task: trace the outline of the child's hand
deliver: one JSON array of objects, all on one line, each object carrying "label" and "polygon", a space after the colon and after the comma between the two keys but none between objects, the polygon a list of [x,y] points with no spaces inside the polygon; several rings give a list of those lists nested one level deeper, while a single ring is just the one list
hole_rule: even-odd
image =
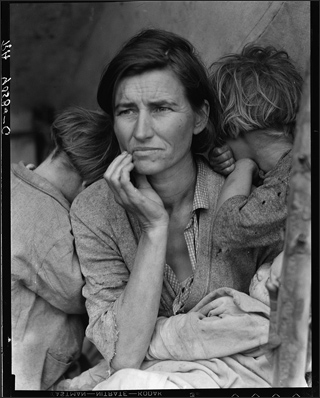
[{"label": "child's hand", "polygon": [[209,162],[214,171],[220,174],[227,176],[234,170],[235,166],[235,160],[232,153],[231,148],[227,145],[225,145],[221,147],[216,147],[212,149],[209,153]]}]

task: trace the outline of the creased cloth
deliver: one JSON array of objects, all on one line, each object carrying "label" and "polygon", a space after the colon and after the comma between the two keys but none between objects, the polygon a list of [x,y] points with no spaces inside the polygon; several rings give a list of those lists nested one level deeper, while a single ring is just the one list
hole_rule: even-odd
[{"label": "creased cloth", "polygon": [[[159,317],[157,321],[147,355],[147,359],[156,359],[193,360],[219,358],[239,353],[247,353],[247,355],[256,356],[260,353],[259,347],[267,343],[269,327],[269,307],[258,300],[231,288],[220,288],[209,294],[200,301],[189,313],[176,315],[169,318]],[[227,296],[231,297],[236,308],[241,309],[240,313],[230,315],[227,309],[219,308],[219,316],[208,316],[212,305],[216,299]]]},{"label": "creased cloth", "polygon": [[49,181],[27,168],[21,163],[11,165],[11,319],[12,341],[12,373],[15,377],[15,390],[47,390],[67,371],[70,365],[80,357],[85,328],[84,322],[85,306],[82,290],[84,283],[74,246],[74,242],[69,215],[70,203]]},{"label": "creased cloth", "polygon": [[[153,372],[167,372],[168,377],[162,389],[174,383],[181,388],[226,388],[271,387],[272,375],[272,367],[265,354],[268,340],[270,308],[262,302],[232,288],[220,288],[210,293],[205,297],[187,314],[182,314],[168,318],[159,317],[157,321],[148,352],[146,361],[142,365],[141,369]],[[224,297],[231,297],[233,306],[238,312],[230,314],[230,307],[219,306],[215,316],[210,316],[211,311],[218,299]],[[139,374],[141,389],[145,383],[144,378],[149,376]],[[175,377],[170,377],[172,372]],[[130,385],[126,386],[130,390]],[[130,383],[129,379],[126,383]]]},{"label": "creased cloth", "polygon": [[[95,391],[103,390],[170,389],[259,388],[272,388],[272,353],[267,350],[270,308],[256,299],[230,288],[220,288],[207,295],[188,314],[182,314],[166,318],[162,317],[158,318],[147,356],[140,369],[124,369],[115,373],[107,380],[97,385]],[[223,297],[231,297],[234,308],[239,311],[232,311],[232,306],[218,306],[219,310],[214,316],[210,315],[212,308],[217,308],[215,302]],[[307,383],[301,381],[301,387],[307,387]]]},{"label": "creased cloth", "polygon": [[83,372],[78,376],[71,379],[65,379],[61,380],[53,385],[49,390],[56,391],[90,391],[98,384],[107,379],[110,375],[110,371],[108,363],[103,359],[98,364],[91,368]]},{"label": "creased cloth", "polygon": [[[220,288],[208,294],[188,314],[181,314],[168,318],[162,317],[158,318],[147,355],[139,370],[135,369],[123,369],[114,373],[107,379],[96,385],[93,390],[170,389],[209,388],[224,388],[271,387],[272,366],[265,355],[265,345],[268,341],[269,319],[270,310],[268,306],[259,301],[231,288]],[[232,306],[219,306],[215,316],[209,315],[218,299],[229,296],[232,300]],[[230,312],[230,308],[237,309],[236,313]]]}]

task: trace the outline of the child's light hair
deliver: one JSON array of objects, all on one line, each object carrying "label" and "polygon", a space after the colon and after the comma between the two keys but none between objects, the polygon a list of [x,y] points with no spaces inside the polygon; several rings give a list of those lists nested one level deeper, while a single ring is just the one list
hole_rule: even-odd
[{"label": "child's light hair", "polygon": [[250,44],[244,47],[240,54],[230,54],[223,57],[211,65],[211,75],[214,88],[218,94],[222,115],[218,136],[218,140],[221,144],[227,139],[236,139],[240,133],[255,130],[268,130],[275,136],[280,136],[292,134],[294,129],[302,88],[302,78],[285,51],[278,51],[273,46],[263,47]]},{"label": "child's light hair", "polygon": [[118,153],[118,145],[114,137],[111,119],[105,112],[88,110],[80,107],[72,107],[59,114],[53,123],[51,129],[51,136],[55,146],[52,157],[53,160],[59,156],[64,160],[65,165],[77,171],[81,178],[89,185],[101,178],[109,165]]}]

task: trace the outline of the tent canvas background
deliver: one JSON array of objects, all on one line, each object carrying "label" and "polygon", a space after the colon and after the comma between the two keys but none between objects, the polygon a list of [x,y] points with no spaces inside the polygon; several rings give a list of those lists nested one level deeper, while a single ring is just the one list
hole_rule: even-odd
[{"label": "tent canvas background", "polygon": [[245,44],[254,41],[262,45],[274,45],[280,49],[285,49],[296,63],[300,71],[304,73],[310,53],[310,2],[300,1],[141,1],[119,2],[52,2],[10,3],[10,39],[12,44],[10,65],[11,75],[11,157],[14,162],[21,160],[38,164],[45,155],[45,148],[48,144],[49,128],[55,113],[69,106],[78,105],[93,109],[97,108],[96,91],[104,66],[108,63],[123,42],[143,28],[154,27],[170,30],[187,38],[195,45],[207,66],[226,53],[240,51]]},{"label": "tent canvas background", "polygon": [[121,44],[140,29],[147,27],[157,27],[173,31],[189,39],[199,51],[207,65],[226,53],[239,51],[246,43],[254,41],[262,45],[273,45],[280,49],[285,49],[296,63],[301,73],[304,74],[310,54],[310,1],[154,1],[110,2],[65,2],[58,3],[54,2],[43,3],[33,2],[10,3],[10,40],[12,45],[10,63],[11,120],[10,161],[16,162],[21,160],[38,164],[45,156],[48,143],[49,127],[55,113],[69,106],[77,105],[97,109],[96,92],[103,68],[116,52]]}]

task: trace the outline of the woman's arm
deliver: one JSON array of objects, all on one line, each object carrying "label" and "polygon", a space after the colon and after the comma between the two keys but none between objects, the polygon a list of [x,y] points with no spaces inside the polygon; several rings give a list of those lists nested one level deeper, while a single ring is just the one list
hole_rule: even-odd
[{"label": "woman's arm", "polygon": [[119,332],[119,336],[116,346],[116,354],[112,361],[112,367],[117,370],[126,367],[139,368],[146,354],[155,325],[158,313],[163,281],[163,274],[165,262],[169,218],[160,198],[149,184],[145,176],[136,176],[136,189],[130,181],[130,173],[133,169],[132,156],[125,152],[114,160],[105,173],[105,178],[115,197],[117,202],[129,212],[133,214],[138,218],[142,231],[135,258],[133,269],[126,287],[117,304],[116,318]]},{"label": "woman's arm", "polygon": [[[136,189],[130,182],[130,173],[132,166],[131,157],[124,154],[115,159],[104,175],[112,192],[103,188],[103,184],[98,185],[94,190],[89,188],[75,200],[71,210],[72,222],[81,267],[86,280],[86,284],[83,291],[90,320],[87,335],[95,344],[108,362],[116,369],[127,367],[138,368],[145,357],[158,314],[162,288],[168,230],[168,215],[164,208],[161,200],[149,184],[145,177],[137,176]],[[138,246],[127,215],[115,201],[138,218],[141,230]],[[109,195],[104,200],[102,196]]]},{"label": "woman's arm", "polygon": [[[153,317],[157,317],[159,309],[166,241],[160,234],[142,233],[138,247],[128,219],[124,212],[119,212],[119,207],[107,197],[109,210],[102,214],[101,207],[102,200],[93,200],[94,191],[90,191],[90,198],[86,192],[78,197],[74,203],[71,213],[73,229],[82,272],[85,278],[85,284],[83,292],[89,317],[89,323],[86,333],[88,338],[93,342],[104,357],[116,369],[123,367],[139,367],[140,358],[143,358],[149,344],[149,340],[154,328]],[[129,233],[125,232],[121,235],[127,228]]]},{"label": "woman's arm", "polygon": [[116,319],[119,333],[119,337],[116,346],[116,354],[112,361],[112,367],[117,370],[126,367],[135,368],[139,368],[147,352],[158,314],[163,278],[163,271],[165,260],[165,256],[167,236],[167,232],[165,228],[152,231],[142,234],[140,239],[133,269],[126,287],[117,304]]}]

